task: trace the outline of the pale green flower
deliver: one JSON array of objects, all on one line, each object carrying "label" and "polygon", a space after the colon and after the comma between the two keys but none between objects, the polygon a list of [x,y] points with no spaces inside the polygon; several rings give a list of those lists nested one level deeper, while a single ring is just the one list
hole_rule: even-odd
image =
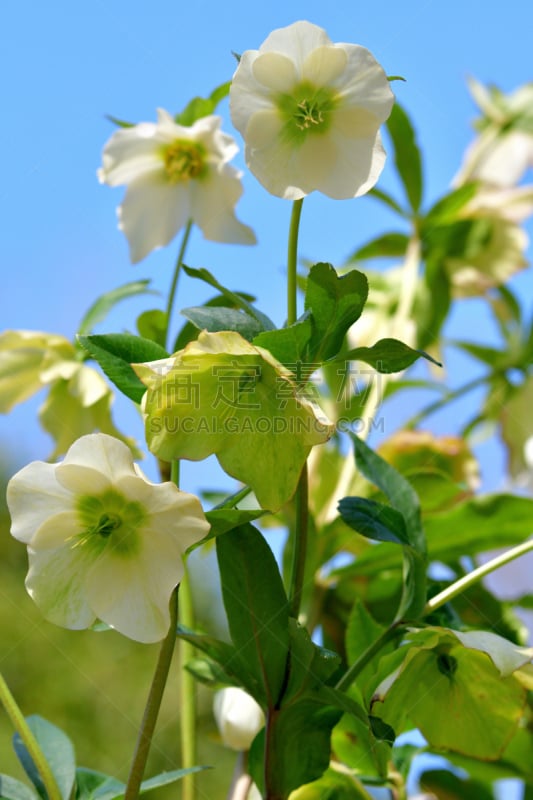
[{"label": "pale green flower", "polygon": [[165,637],[169,624],[169,601],[172,592],[183,576],[183,557],[186,549],[206,536],[209,527],[197,498],[181,491],[172,483],[152,484],[134,462],[131,452],[125,444],[106,434],[91,434],[81,438],[71,446],[63,462],[56,464],[35,461],[19,471],[8,483],[7,500],[12,520],[11,534],[28,546],[29,568],[25,587],[47,619],[60,626],[72,629],[85,629],[100,619],[126,636],[141,642],[155,642]]},{"label": "pale green flower", "polygon": [[145,434],[150,451],[167,462],[179,458],[201,460],[214,453],[227,474],[250,485],[263,509],[277,510],[294,495],[302,468],[313,445],[328,441],[335,428],[312,399],[297,388],[292,374],[265,349],[251,344],[236,332],[209,333],[203,330],[198,339],[167,359],[132,366],[148,389],[142,403],[145,420]]},{"label": "pale green flower", "polygon": [[308,22],[300,21],[271,33],[259,49],[244,52],[234,76],[230,92],[230,108],[233,123],[243,136],[246,146],[246,162],[252,172],[270,193],[294,201],[316,190],[336,199],[358,197],[374,186],[382,170],[385,159],[379,129],[389,116],[394,100],[385,72],[367,49],[353,44],[333,44],[323,29]]},{"label": "pale green flower", "polygon": [[96,431],[104,432],[115,436],[128,444],[134,453],[138,455],[133,439],[123,436],[114,425],[111,415],[111,407],[114,399],[113,392],[103,378],[96,370],[79,360],[76,348],[63,336],[38,331],[18,330],[8,330],[0,334],[0,413],[9,413],[14,406],[24,401],[45,387],[49,387],[49,392],[39,411],[39,419],[43,428],[53,437],[55,445],[50,458],[54,459],[65,453],[72,443],[81,436]]},{"label": "pale green flower", "polygon": [[263,711],[254,699],[245,691],[237,687],[227,687],[215,693],[213,704],[213,709],[217,726],[225,746],[238,751],[248,751],[256,735],[264,726],[265,720]]},{"label": "pale green flower", "polygon": [[220,130],[221,119],[215,115],[197,119],[192,126],[178,125],[167,111],[158,108],[158,123],[144,123],[117,130],[106,144],[103,153],[103,166],[98,172],[99,181],[112,186],[127,185],[127,189],[123,204],[118,208],[119,226],[128,239],[132,264],[138,262],[155,249],[167,245],[190,219],[200,228],[206,239],[219,242],[247,244],[255,244],[254,232],[235,217],[234,208],[242,193],[241,173],[228,163],[239,150],[233,138]]}]

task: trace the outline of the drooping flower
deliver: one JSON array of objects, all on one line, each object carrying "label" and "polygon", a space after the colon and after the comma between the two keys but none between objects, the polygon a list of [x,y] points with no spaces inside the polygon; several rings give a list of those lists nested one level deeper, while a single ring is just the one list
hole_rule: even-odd
[{"label": "drooping flower", "polygon": [[482,110],[482,117],[475,123],[480,133],[467,150],[461,169],[453,181],[457,185],[470,180],[481,180],[494,186],[509,187],[519,182],[527,169],[533,167],[533,82],[523,85],[507,95],[494,86],[487,87],[470,77],[469,87],[474,99]]},{"label": "drooping flower", "polygon": [[336,199],[352,198],[365,193],[376,184],[385,160],[379,129],[391,112],[394,98],[384,71],[369,51],[359,45],[339,43],[333,44],[323,29],[306,21],[300,21],[271,33],[259,49],[244,52],[233,78],[230,94],[230,109],[233,122],[245,140],[247,166],[268,191],[283,198],[297,200],[316,190]]},{"label": "drooping flower", "polygon": [[169,600],[172,592],[183,576],[183,557],[186,549],[207,535],[209,527],[197,497],[180,491],[173,483],[152,484],[134,462],[131,452],[125,444],[106,434],[91,434],[81,438],[71,446],[63,462],[54,464],[37,461],[26,466],[10,480],[7,490],[7,501],[12,520],[11,535],[27,545],[30,562],[25,587],[47,619],[60,626],[72,629],[85,629],[100,619],[126,636],[141,642],[155,642],[165,637],[169,626]]},{"label": "drooping flower", "polygon": [[190,126],[178,125],[167,111],[158,108],[158,123],[144,123],[117,130],[106,144],[103,153],[103,165],[98,171],[99,181],[112,186],[126,185],[127,189],[123,204],[118,208],[119,226],[129,241],[131,263],[137,263],[156,248],[167,245],[190,219],[201,229],[205,238],[217,242],[248,244],[256,243],[253,231],[235,218],[234,208],[242,193],[241,173],[229,164],[238,149],[234,139],[220,130],[221,119],[217,116],[209,116],[198,119]]},{"label": "drooping flower", "polygon": [[294,494],[302,468],[313,445],[323,443],[331,437],[334,427],[311,398],[297,388],[292,375],[268,350],[251,344],[236,332],[202,332],[196,340],[167,359],[132,366],[148,389],[142,403],[145,420],[145,434],[150,451],[167,462],[178,458],[201,460],[214,453],[226,473],[251,486],[261,506],[272,511],[278,510]]},{"label": "drooping flower", "polygon": [[114,425],[111,415],[113,392],[99,373],[79,360],[75,347],[63,336],[38,331],[18,330],[8,330],[0,334],[0,413],[9,413],[14,406],[24,401],[44,387],[49,387],[49,393],[39,410],[39,419],[43,427],[54,438],[55,446],[50,458],[54,459],[65,453],[73,442],[80,437],[97,430],[115,436],[125,442],[137,453],[133,440],[122,435]]},{"label": "drooping flower", "polygon": [[212,705],[217,726],[225,746],[238,751],[248,751],[256,735],[264,726],[265,720],[263,711],[254,699],[245,691],[237,687],[228,687],[216,692]]}]

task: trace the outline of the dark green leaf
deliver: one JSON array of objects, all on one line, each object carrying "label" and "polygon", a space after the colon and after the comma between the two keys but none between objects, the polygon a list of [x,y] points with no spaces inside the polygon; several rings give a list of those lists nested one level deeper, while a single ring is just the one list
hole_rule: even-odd
[{"label": "dark green leaf", "polygon": [[288,603],[279,570],[272,552],[261,534],[251,524],[246,524],[217,538],[217,555],[221,578],[223,599],[233,643],[252,675],[262,686],[267,705],[272,709],[278,701],[284,683],[289,645],[289,624]]},{"label": "dark green leaf", "polygon": [[217,688],[231,683],[229,676],[221,666],[209,658],[196,658],[189,661],[185,664],[185,668],[199,682],[212,688]]},{"label": "dark green leaf", "polygon": [[164,348],[166,344],[167,322],[167,316],[166,312],[159,309],[151,309],[143,312],[137,319],[137,329],[140,336],[144,338],[155,342]]},{"label": "dark green leaf", "polygon": [[298,366],[306,361],[306,351],[312,332],[312,324],[310,315],[306,315],[291,326],[273,331],[265,331],[254,338],[253,344],[267,349],[275,358],[294,372],[297,372]]},{"label": "dark green leaf", "polygon": [[228,95],[231,82],[225,82],[219,86],[206,98],[196,97],[191,100],[182,112],[176,114],[175,119],[176,123],[183,126],[190,126],[199,118],[213,114],[218,104]]},{"label": "dark green leaf", "polygon": [[305,309],[312,313],[314,330],[310,345],[309,361],[323,361],[337,355],[342,345],[345,334],[352,324],[360,317],[368,295],[368,282],[364,274],[354,269],[340,278],[330,263],[318,263],[313,266],[309,273],[305,298]]},{"label": "dark green leaf", "polygon": [[78,331],[79,335],[84,335],[88,334],[93,330],[95,326],[103,320],[114,306],[123,300],[137,295],[146,294],[156,294],[157,292],[149,289],[150,280],[138,280],[126,284],[102,295],[94,302],[86,313],[81,322]]},{"label": "dark green leaf", "polygon": [[243,295],[227,289],[218,282],[206,268],[196,269],[183,265],[183,268],[186,273],[190,277],[200,280],[215,288],[229,301],[229,305],[237,308],[241,308],[258,321],[264,330],[274,330],[276,325],[265,315],[244,299]]},{"label": "dark green leaf", "polygon": [[[76,767],[76,800],[91,800],[94,793],[98,788],[109,781],[116,780],[104,773],[83,767]],[[117,784],[121,783],[117,781]]]},{"label": "dark green leaf", "polygon": [[[70,740],[63,731],[40,716],[33,715],[25,719],[37,742],[47,762],[54,777],[63,800],[69,800],[75,782],[75,755],[73,746]],[[26,773],[34,785],[41,797],[46,798],[47,794],[40,775],[19,734],[15,733],[13,740],[13,747]]]},{"label": "dark green leaf", "polygon": [[447,770],[439,769],[441,770],[427,770],[420,777],[420,787],[422,791],[434,794],[437,797],[445,798],[445,800],[474,800],[494,800],[494,795],[489,786],[483,784],[476,780],[464,779]]},{"label": "dark green leaf", "polygon": [[399,232],[391,232],[377,237],[356,250],[352,254],[348,259],[348,263],[353,262],[382,257],[404,257],[409,239],[407,235]]},{"label": "dark green leaf", "polygon": [[379,373],[388,374],[401,371],[412,365],[418,358],[422,357],[439,366],[443,365],[424,351],[413,349],[399,340],[388,338],[380,340],[371,347],[359,347],[351,350],[344,356],[344,360],[359,360],[372,365]]},{"label": "dark green leaf", "polygon": [[199,329],[211,332],[226,331],[236,331],[244,338],[250,341],[263,330],[261,323],[254,317],[244,312],[232,308],[199,306],[182,309],[181,314],[191,321]]},{"label": "dark green leaf", "polygon": [[[182,349],[191,341],[195,340],[198,335],[198,328],[190,322],[187,322],[179,333],[173,345],[172,352],[174,353]],[[203,306],[208,308],[217,307],[228,307],[235,308],[235,304],[223,295],[217,295],[204,303]],[[255,296],[245,293],[238,292],[237,296],[246,301],[251,303],[255,300]]]},{"label": "dark green leaf", "polygon": [[262,509],[216,508],[206,512],[206,517],[211,526],[208,536],[208,538],[215,537],[230,531],[237,527],[253,521],[266,512]]},{"label": "dark green leaf", "polygon": [[341,516],[345,523],[362,535],[373,540],[393,542],[402,545],[411,545],[406,528],[405,521],[401,513],[391,507],[375,501],[360,497],[346,497],[341,499],[338,506]]},{"label": "dark green leaf", "polygon": [[0,774],[0,800],[34,800],[38,797],[34,791],[24,784],[16,779],[6,775]]},{"label": "dark green leaf", "polygon": [[417,212],[420,206],[422,197],[422,168],[420,151],[416,142],[415,133],[408,116],[399,104],[395,103],[386,125],[393,143],[394,149],[395,164],[405,189],[412,211]]},{"label": "dark green leaf", "polygon": [[79,336],[78,340],[81,345],[100,365],[105,374],[117,387],[122,392],[136,403],[140,402],[146,388],[132,369],[131,364],[156,360],[168,357],[168,353],[159,345],[152,341],[129,334],[114,334],[83,336]]}]

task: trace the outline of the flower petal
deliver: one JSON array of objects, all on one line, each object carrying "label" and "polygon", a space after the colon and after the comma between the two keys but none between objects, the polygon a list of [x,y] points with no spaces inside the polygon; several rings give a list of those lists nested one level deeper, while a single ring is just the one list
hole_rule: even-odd
[{"label": "flower petal", "polygon": [[255,59],[252,65],[252,73],[255,79],[264,86],[272,91],[289,93],[298,79],[295,66],[293,61],[280,53],[269,52],[261,54]]},{"label": "flower petal", "polygon": [[58,625],[71,629],[83,629],[89,627],[95,620],[95,615],[88,603],[84,580],[89,558],[83,547],[76,548],[65,547],[52,550],[35,551],[28,547],[30,568],[26,580],[27,591],[48,620]]},{"label": "flower petal", "polygon": [[190,187],[191,217],[202,231],[205,238],[212,241],[243,244],[254,244],[256,240],[253,230],[239,221],[235,216],[234,207],[242,193],[242,186],[236,172],[228,165],[223,172],[212,172],[205,180],[192,182]]},{"label": "flower petal", "polygon": [[347,53],[343,47],[338,45],[331,45],[318,47],[309,54],[303,65],[303,78],[311,83],[315,85],[324,86],[340,78],[347,65],[348,59]]},{"label": "flower petal", "polygon": [[11,534],[17,539],[26,543],[30,542],[41,526],[48,518],[69,509],[73,508],[73,496],[59,484],[55,476],[55,465],[37,461],[28,465],[14,475],[9,482],[7,488],[7,503],[12,519]]},{"label": "flower petal", "polygon": [[302,74],[306,59],[315,49],[325,46],[331,46],[332,43],[324,29],[307,21],[298,21],[288,26],[275,30],[270,34],[260,47],[260,53],[272,51],[281,53],[293,60],[300,75]]},{"label": "flower petal", "polygon": [[70,511],[67,510],[54,515],[45,521],[39,528],[30,543],[31,548],[37,552],[44,550],[56,549],[64,545],[78,533],[80,532],[80,522],[78,514],[74,510]]},{"label": "flower petal", "polygon": [[[123,475],[130,475],[135,474],[133,464],[133,456],[128,446],[114,437],[103,433],[96,433],[80,437],[70,448],[63,462],[56,467],[58,473],[62,473],[62,482],[69,480],[63,476],[72,467],[78,466],[91,469],[100,473],[110,482],[115,482]],[[87,494],[87,489],[83,492]]]},{"label": "flower petal", "polygon": [[119,208],[119,227],[127,237],[130,249],[130,256],[132,263],[137,263],[153,250],[168,244],[189,219],[190,213],[189,183],[173,184],[166,182],[162,176],[151,174],[129,184],[123,203]]},{"label": "flower petal", "polygon": [[133,127],[120,129],[114,133],[105,146],[103,153],[103,166],[98,171],[98,177],[101,183],[105,183],[111,186],[124,185],[156,173],[163,173],[163,162],[157,146],[165,138],[157,136],[157,126],[153,123],[142,123]]}]

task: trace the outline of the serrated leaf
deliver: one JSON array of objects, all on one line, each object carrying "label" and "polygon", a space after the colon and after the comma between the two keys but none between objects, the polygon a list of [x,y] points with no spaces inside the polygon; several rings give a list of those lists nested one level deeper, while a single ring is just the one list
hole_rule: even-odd
[{"label": "serrated leaf", "polygon": [[387,338],[380,340],[371,347],[358,347],[348,351],[344,356],[344,360],[360,360],[372,366],[379,372],[383,374],[388,374],[401,371],[409,367],[417,360],[422,357],[438,366],[442,367],[441,363],[422,350],[415,350],[397,339]]},{"label": "serrated leaf", "polygon": [[103,335],[79,336],[78,340],[80,344],[100,365],[105,374],[117,387],[122,392],[136,403],[140,403],[146,388],[132,369],[131,364],[156,360],[168,357],[167,351],[155,342],[129,334],[107,334]]},{"label": "serrated leaf", "polygon": [[181,314],[194,324],[200,330],[204,329],[210,332],[227,331],[235,331],[251,342],[263,329],[261,323],[254,317],[247,313],[232,308],[199,306],[181,309]]},{"label": "serrated leaf", "polygon": [[138,280],[123,285],[100,296],[91,306],[86,313],[81,322],[78,331],[79,335],[85,335],[90,333],[98,323],[105,319],[107,315],[113,307],[123,300],[139,295],[146,294],[157,294],[157,292],[149,289],[150,280]]},{"label": "serrated leaf", "polygon": [[314,265],[309,272],[305,298],[305,310],[312,312],[313,326],[313,334],[309,348],[309,361],[324,361],[337,355],[342,345],[345,334],[352,324],[360,317],[368,295],[368,282],[364,274],[354,269],[340,278],[331,264],[322,262]]},{"label": "serrated leaf", "polygon": [[375,501],[360,497],[345,497],[339,501],[339,510],[343,521],[360,534],[372,540],[393,542],[398,544],[411,546],[404,519],[401,513],[391,507]]},{"label": "serrated leaf", "polygon": [[225,297],[231,302],[229,304],[242,309],[257,320],[261,325],[263,330],[274,330],[276,325],[264,314],[257,309],[244,299],[243,295],[229,290],[220,284],[208,270],[204,268],[196,269],[183,265],[183,268],[186,273],[190,277],[200,280],[214,287]]},{"label": "serrated leaf", "polygon": [[190,126],[199,118],[213,114],[218,104],[228,95],[231,82],[225,82],[213,90],[208,98],[196,97],[191,100],[182,112],[175,115],[175,120],[177,124],[185,126]]},{"label": "serrated leaf", "polygon": [[[76,768],[74,748],[68,736],[59,728],[38,715],[33,715],[26,718],[27,723],[37,742],[51,770],[63,800],[69,800],[74,785]],[[42,798],[47,798],[47,793],[39,773],[19,734],[15,733],[13,737],[13,746],[17,756],[27,774]]]},{"label": "serrated leaf", "polygon": [[405,255],[409,239],[408,235],[398,232],[390,232],[377,237],[356,250],[352,254],[348,259],[348,263],[382,257],[401,257]]},{"label": "serrated leaf", "polygon": [[419,210],[423,191],[421,153],[416,142],[415,133],[408,116],[401,106],[396,102],[386,123],[393,143],[395,164],[405,189],[411,208],[415,213]]},{"label": "serrated leaf", "polygon": [[16,779],[6,775],[0,774],[0,800],[37,800],[38,796],[32,789]]},{"label": "serrated leaf", "polygon": [[290,326],[276,330],[262,332],[254,338],[253,344],[269,350],[275,358],[294,372],[297,372],[299,365],[306,361],[307,347],[312,334],[312,326],[311,317],[307,315]]},{"label": "serrated leaf", "polygon": [[249,672],[261,686],[263,697],[270,709],[278,702],[284,682],[289,645],[289,621],[288,602],[275,558],[263,537],[252,525],[246,524],[217,538],[217,556],[220,572],[223,598],[233,644],[248,667]]}]

